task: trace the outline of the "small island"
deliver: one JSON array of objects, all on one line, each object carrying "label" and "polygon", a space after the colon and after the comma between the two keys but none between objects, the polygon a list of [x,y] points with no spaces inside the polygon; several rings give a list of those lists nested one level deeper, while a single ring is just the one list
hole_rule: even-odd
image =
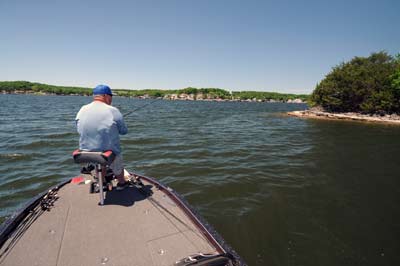
[{"label": "small island", "polygon": [[378,122],[400,124],[400,54],[394,57],[384,52],[373,53],[368,57],[354,57],[351,61],[342,63],[334,68],[316,87],[309,99],[308,103],[311,108],[307,110],[289,112],[288,115],[308,118]]}]

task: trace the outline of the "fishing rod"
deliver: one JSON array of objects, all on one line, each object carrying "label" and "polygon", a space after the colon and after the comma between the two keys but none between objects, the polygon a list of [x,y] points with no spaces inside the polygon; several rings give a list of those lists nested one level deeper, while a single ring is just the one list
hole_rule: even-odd
[{"label": "fishing rod", "polygon": [[154,103],[158,101],[164,99],[162,98],[158,98],[154,100],[153,100],[150,102],[132,110],[124,114],[123,113],[123,117],[125,117],[134,112],[141,109],[145,108],[145,107]]}]

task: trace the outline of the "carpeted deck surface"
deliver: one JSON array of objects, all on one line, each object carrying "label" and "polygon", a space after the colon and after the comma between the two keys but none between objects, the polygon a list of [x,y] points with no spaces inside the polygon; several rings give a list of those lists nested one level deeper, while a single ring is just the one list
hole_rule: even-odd
[{"label": "carpeted deck surface", "polygon": [[0,260],[0,265],[38,265],[42,266],[115,265],[155,266],[172,265],[178,260],[196,253],[216,253],[215,249],[204,237],[196,227],[168,196],[152,187],[154,193],[151,199],[144,196],[134,186],[121,191],[106,192],[105,206],[98,206],[99,194],[89,194],[89,185],[67,184],[59,190],[59,198],[52,209],[41,214],[34,219],[26,220],[27,230],[18,229],[21,234],[12,244],[9,240],[0,251],[4,252],[6,247],[11,247]]}]

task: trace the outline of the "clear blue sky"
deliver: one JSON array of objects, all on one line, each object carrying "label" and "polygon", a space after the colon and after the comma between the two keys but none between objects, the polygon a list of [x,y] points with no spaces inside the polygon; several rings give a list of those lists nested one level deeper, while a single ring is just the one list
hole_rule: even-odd
[{"label": "clear blue sky", "polygon": [[71,0],[59,1],[55,0],[41,1],[0,0],[0,80],[26,80],[58,85],[93,86],[100,83],[108,84],[113,88],[140,89],[150,88],[173,89],[188,87],[216,87],[234,90],[250,90],[298,93],[310,93],[318,82],[336,65],[355,56],[368,56],[371,52],[384,50],[393,55],[400,52],[400,0],[327,1],[323,0],[307,1],[196,0],[131,1]]}]

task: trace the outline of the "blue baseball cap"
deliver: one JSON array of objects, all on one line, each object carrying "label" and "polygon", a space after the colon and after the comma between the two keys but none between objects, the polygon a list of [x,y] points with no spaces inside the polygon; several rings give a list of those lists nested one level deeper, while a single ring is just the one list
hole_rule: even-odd
[{"label": "blue baseball cap", "polygon": [[96,86],[93,90],[93,95],[108,95],[112,96],[113,95],[111,90],[109,86],[105,85],[100,85]]}]

